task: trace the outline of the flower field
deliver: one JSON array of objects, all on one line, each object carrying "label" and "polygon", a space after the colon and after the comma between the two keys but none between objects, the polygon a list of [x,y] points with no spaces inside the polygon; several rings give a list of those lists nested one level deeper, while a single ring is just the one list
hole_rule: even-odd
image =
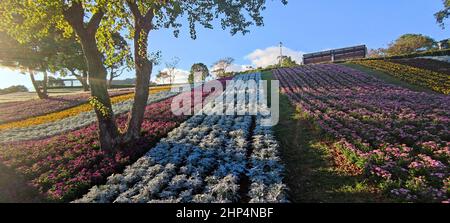
[{"label": "flower field", "polygon": [[[32,186],[36,188],[51,201],[69,201],[78,197],[93,185],[103,183],[106,177],[114,173],[121,171],[124,166],[136,160],[161,138],[187,118],[186,116],[176,116],[172,113],[171,106],[173,97],[159,101],[155,100],[151,95],[148,101],[153,102],[146,107],[145,118],[142,127],[142,138],[125,148],[112,155],[100,150],[97,134],[98,128],[96,122],[72,131],[43,139],[5,143],[0,145],[0,159],[3,164],[26,176]],[[128,117],[127,112],[117,116],[117,121],[119,128],[124,128]],[[189,98],[192,92],[184,92]],[[203,96],[209,95],[204,92]],[[117,111],[121,109],[116,106]]]},{"label": "flower field", "polygon": [[[172,131],[153,148],[135,163],[127,167],[123,173],[109,176],[106,185],[95,186],[85,195],[75,202],[87,202],[146,203],[150,202],[165,203],[179,202],[190,203],[267,202],[287,202],[285,191],[286,187],[282,181],[283,170],[278,153],[278,144],[273,135],[270,128],[261,126],[261,115],[257,116],[245,115],[241,116],[233,115],[195,115]],[[261,76],[256,74],[238,76],[234,80],[260,80]],[[251,99],[244,97],[238,97],[238,104]],[[221,97],[236,93],[227,89]],[[237,86],[237,92],[245,91],[245,86]],[[218,108],[215,106],[206,106],[205,110]],[[223,110],[228,108],[231,104],[224,104]]]},{"label": "flower field", "polygon": [[426,87],[440,93],[446,94],[446,95],[450,94],[450,75],[444,73],[440,73],[432,71],[401,64],[386,61],[378,60],[367,60],[365,61],[352,61],[352,63],[362,65],[367,67],[385,72],[398,78],[404,81],[420,86]]},{"label": "flower field", "polygon": [[[4,123],[13,122],[17,121],[47,114],[55,112],[60,111],[80,105],[88,102],[90,95],[89,93],[82,93],[75,95],[70,95],[53,97],[48,99],[30,100],[18,102],[9,102],[0,104],[0,123]],[[113,97],[132,93],[129,91],[114,91],[109,93],[112,98]]]},{"label": "flower field", "polygon": [[[95,113],[89,104],[85,104],[74,108],[43,116],[25,120],[22,122],[15,123],[15,126],[27,126],[25,127],[17,127],[6,130],[0,131],[0,142],[8,142],[28,140],[41,139],[46,138],[66,132],[72,131],[89,125],[97,121]],[[122,114],[131,110],[133,103],[134,94],[130,94],[113,98],[113,109],[115,114]],[[158,93],[154,93],[150,95],[147,103],[149,104],[166,99],[175,95],[176,94],[169,91],[163,91]],[[51,122],[40,124],[35,124],[41,121],[49,121],[52,120]],[[33,121],[39,121],[37,122],[31,122]]]},{"label": "flower field", "polygon": [[[92,112],[93,108],[88,102],[87,104],[84,104],[57,112],[55,112],[44,115],[29,118],[24,120],[12,122],[4,124],[0,124],[0,131],[7,129],[28,127],[43,124],[60,120],[68,117],[72,117],[84,112]],[[113,105],[119,103],[126,101],[130,103],[134,97],[134,94],[126,94],[118,96],[110,98]],[[154,88],[150,90],[150,95],[163,91],[167,91],[170,90],[170,87],[157,87],[159,88]]]},{"label": "flower field", "polygon": [[405,59],[391,60],[390,62],[401,64],[418,68],[432,71],[445,74],[450,76],[450,63],[442,61],[430,59],[420,58],[414,58],[412,59]]},{"label": "flower field", "polygon": [[[275,77],[280,80],[282,91],[304,114],[314,118],[324,132],[336,139],[335,147],[341,151],[349,161],[362,168],[369,179],[390,196],[401,201],[424,202],[450,202],[450,101],[450,97],[446,95],[432,94],[413,91],[387,84],[364,73],[339,65],[316,65],[294,68],[279,69],[274,71]],[[362,61],[357,63],[396,73],[405,79],[409,78],[416,82],[434,84],[434,89],[448,94],[448,87],[444,82],[438,83],[446,78],[440,74],[429,72],[417,77],[406,75],[406,71],[413,74],[419,70],[386,62],[370,61]],[[424,79],[425,74],[431,75],[428,83]]]}]

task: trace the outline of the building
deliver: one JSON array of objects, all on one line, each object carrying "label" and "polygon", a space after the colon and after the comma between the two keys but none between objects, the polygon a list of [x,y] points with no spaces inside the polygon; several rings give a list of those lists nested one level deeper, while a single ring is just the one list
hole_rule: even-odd
[{"label": "building", "polygon": [[304,64],[311,64],[329,62],[341,61],[345,60],[354,59],[366,58],[367,56],[367,48],[364,44],[359,46],[350,47],[344,48],[331,50],[313,53],[303,55],[303,60]]},{"label": "building", "polygon": [[450,39],[445,39],[443,40],[442,40],[437,43],[438,45],[439,50],[450,49]]}]

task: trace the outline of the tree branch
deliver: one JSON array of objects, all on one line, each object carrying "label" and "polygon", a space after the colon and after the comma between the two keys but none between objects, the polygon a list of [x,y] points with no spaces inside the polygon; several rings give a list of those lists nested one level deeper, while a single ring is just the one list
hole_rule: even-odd
[{"label": "tree branch", "polygon": [[149,9],[144,17],[144,21],[151,21],[153,19],[154,15],[154,13],[152,9]]},{"label": "tree branch", "polygon": [[135,18],[137,18],[141,19],[142,18],[142,14],[141,14],[139,9],[137,5],[135,0],[128,0],[126,1],[128,6],[133,14]]},{"label": "tree branch", "polygon": [[75,30],[78,34],[83,35],[85,31],[83,17],[84,19],[84,10],[82,6],[81,2],[73,2],[71,6],[63,11],[63,13],[64,17]]},{"label": "tree branch", "polygon": [[101,10],[97,12],[96,12],[92,17],[89,22],[87,27],[87,31],[90,33],[95,32],[98,28],[101,21],[105,13]]}]

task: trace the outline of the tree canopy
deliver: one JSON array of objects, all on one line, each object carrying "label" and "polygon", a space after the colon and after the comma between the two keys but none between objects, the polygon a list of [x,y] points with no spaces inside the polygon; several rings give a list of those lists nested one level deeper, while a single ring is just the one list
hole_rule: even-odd
[{"label": "tree canopy", "polygon": [[291,59],[293,58],[289,56],[284,56],[281,60],[281,67],[293,67],[298,66],[298,65],[295,60]]},{"label": "tree canopy", "polygon": [[444,7],[445,8],[435,14],[436,19],[439,24],[440,24],[442,28],[445,28],[444,21],[449,18],[450,14],[450,0],[443,0]]},{"label": "tree canopy", "polygon": [[158,82],[161,81],[163,85],[164,83],[165,85],[165,80],[169,78],[170,78],[170,76],[168,72],[166,71],[159,71],[157,75],[156,74],[156,79]]},{"label": "tree canopy", "polygon": [[[93,102],[95,103],[94,109],[97,115],[101,148],[115,151],[119,145],[130,142],[140,137],[145,108],[149,93],[150,77],[153,67],[153,59],[148,49],[149,31],[163,29],[172,29],[175,36],[179,34],[182,24],[181,19],[187,19],[190,35],[194,40],[197,36],[197,26],[212,29],[214,20],[219,20],[222,29],[229,30],[232,35],[239,33],[246,34],[253,25],[260,26],[264,24],[261,12],[266,8],[266,0],[248,0],[234,1],[212,0],[203,1],[193,0],[120,0],[116,1],[100,0],[66,0],[62,1],[46,0],[21,1],[15,0],[1,0],[0,5],[0,31],[4,31],[21,43],[25,43],[46,38],[55,26],[66,38],[75,33],[82,47],[89,75],[89,83]],[[126,39],[133,41],[136,78],[135,94],[133,106],[129,116],[129,121],[124,136],[118,131],[113,110],[107,88],[107,66],[111,65],[116,51],[113,33],[124,33]],[[287,0],[280,0],[283,4],[287,4]]]},{"label": "tree canopy", "polygon": [[200,74],[200,75],[199,79],[203,82],[209,74],[209,70],[207,66],[205,64],[201,63],[196,63],[192,65],[189,75],[188,80],[189,84],[193,84],[195,80],[196,79],[195,74]]},{"label": "tree canopy", "polygon": [[419,34],[405,34],[398,38],[395,42],[391,43],[387,49],[386,48],[386,53],[389,55],[395,55],[412,53],[420,51],[423,51],[432,49],[436,47],[436,42],[430,37]]}]

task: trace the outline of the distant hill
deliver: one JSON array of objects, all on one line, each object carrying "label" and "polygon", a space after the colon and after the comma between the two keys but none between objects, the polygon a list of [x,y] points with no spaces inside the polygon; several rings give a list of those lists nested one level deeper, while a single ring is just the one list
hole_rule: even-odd
[{"label": "distant hill", "polygon": [[136,79],[134,78],[126,78],[128,79],[120,80],[114,80],[112,81],[112,85],[135,85],[136,83]]},{"label": "distant hill", "polygon": [[1,89],[0,90],[0,95],[12,93],[21,92],[28,92],[28,90],[25,86],[21,85],[16,85],[18,86],[12,86],[7,88]]}]

